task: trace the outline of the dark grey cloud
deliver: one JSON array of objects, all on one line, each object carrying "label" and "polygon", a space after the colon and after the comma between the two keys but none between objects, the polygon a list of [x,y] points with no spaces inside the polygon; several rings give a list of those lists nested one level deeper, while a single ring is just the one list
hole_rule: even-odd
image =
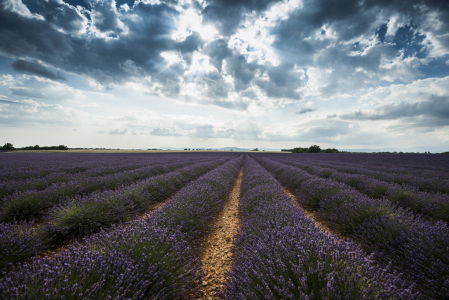
[{"label": "dark grey cloud", "polygon": [[304,114],[310,112],[316,111],[318,109],[310,108],[303,108],[299,111],[295,113],[298,114]]},{"label": "dark grey cloud", "polygon": [[76,7],[76,6],[80,6],[84,8],[89,9],[90,5],[89,6],[89,1],[83,0],[62,0],[66,3]]},{"label": "dark grey cloud", "polygon": [[295,72],[292,64],[285,64],[285,63],[277,66],[273,66],[269,65],[265,67],[264,71],[268,76],[270,80],[263,80],[259,78],[256,80],[256,84],[265,92],[268,97],[277,98],[286,98],[298,100],[302,97],[298,91],[298,90],[304,83],[300,78],[299,74]]},{"label": "dark grey cloud", "polygon": [[[105,85],[112,83],[120,84],[129,80],[133,75],[123,65],[129,61],[141,69],[142,75],[152,76],[153,81],[162,85],[160,92],[173,96],[179,94],[179,78],[183,73],[183,66],[179,64],[169,65],[159,54],[164,51],[178,51],[188,62],[190,53],[195,50],[203,43],[198,34],[193,34],[180,43],[171,39],[171,35],[176,29],[175,21],[179,14],[175,9],[163,3],[153,5],[140,2],[135,4],[132,11],[133,17],[124,16],[122,22],[123,26],[119,24],[116,11],[112,6],[112,1],[95,2],[91,9],[90,14],[98,13],[98,22],[93,19],[93,28],[102,32],[113,32],[118,39],[107,39],[89,34],[68,34],[74,31],[84,28],[85,20],[74,7],[52,1],[50,6],[46,1],[40,0],[36,3],[25,2],[32,13],[40,14],[45,7],[44,19],[24,17],[13,11],[5,9],[5,1],[1,2],[0,17],[0,53],[14,57],[26,57],[40,60],[56,68],[92,78]],[[62,10],[77,12],[60,17],[65,20],[64,24],[73,24],[68,27],[63,28],[54,17]],[[122,33],[125,27],[128,33]],[[57,29],[69,31],[65,32]]]},{"label": "dark grey cloud", "polygon": [[2,103],[12,105],[28,105],[23,103],[13,101],[5,100],[1,100],[0,98],[0,103]]},{"label": "dark grey cloud", "polygon": [[[381,67],[385,62],[402,56],[402,60],[409,57],[424,58],[432,47],[425,43],[426,32],[430,32],[434,38],[445,53],[449,53],[449,6],[443,1],[373,1],[343,0],[339,1],[325,0],[307,0],[302,2],[301,8],[293,11],[287,19],[281,21],[270,30],[275,37],[273,46],[280,59],[284,62],[295,63],[301,67],[311,67],[335,70],[332,74],[328,76],[328,84],[320,89],[322,96],[329,97],[336,94],[350,92],[365,87],[371,84],[379,84],[381,80],[396,78],[405,82],[418,76],[425,76],[419,70],[421,62],[411,63],[405,67],[395,64],[392,69]],[[392,26],[394,35],[386,37],[388,26]],[[326,30],[330,32],[333,38],[326,38]],[[396,24],[386,24],[392,20],[398,20]],[[352,52],[358,52],[360,55],[353,55]],[[324,36],[320,40],[317,34]],[[377,35],[378,41],[372,39]]]},{"label": "dark grey cloud", "polygon": [[226,59],[226,70],[228,74],[232,75],[235,79],[235,88],[237,92],[244,90],[248,88],[250,83],[256,75],[256,70],[261,69],[259,68],[263,67],[254,62],[249,63],[243,55],[236,54]]},{"label": "dark grey cloud", "polygon": [[[67,0],[63,2],[54,0],[21,0],[29,12],[20,14],[11,7],[6,0],[0,0],[0,54],[17,59],[15,68],[52,79],[63,79],[61,74],[42,66],[31,66],[31,61],[41,61],[46,66],[94,79],[107,87],[150,76],[155,93],[171,97],[179,96],[184,82],[193,82],[198,79],[205,88],[203,96],[209,99],[211,104],[234,109],[239,107],[245,109],[248,105],[233,105],[226,99],[233,93],[224,79],[226,75],[231,76],[235,90],[240,97],[257,101],[257,96],[253,90],[255,86],[270,98],[297,100],[302,98],[300,89],[305,86],[307,75],[303,77],[296,71],[310,67],[327,74],[317,80],[321,85],[315,89],[324,98],[347,93],[388,80],[408,81],[424,74],[420,70],[420,62],[412,62],[405,66],[396,64],[389,68],[382,66],[387,61],[424,57],[433,49],[426,42],[426,32],[431,32],[441,48],[449,53],[449,8],[441,1],[404,1],[306,0],[286,18],[278,21],[269,31],[275,37],[271,46],[280,61],[278,66],[255,60],[248,63],[248,55],[227,47],[231,37],[247,18],[268,18],[264,13],[279,1],[273,0],[233,0],[207,1],[204,8],[195,0],[191,6],[202,14],[204,25],[211,22],[221,33],[215,41],[204,41],[199,33],[193,32],[182,41],[172,39],[172,34],[179,29],[176,22],[183,14],[173,6],[178,1],[164,1],[154,4],[131,0]],[[209,61],[218,71],[185,75],[187,68],[191,65],[195,50],[209,56]],[[182,57],[182,62],[169,63],[160,53],[169,51]],[[393,18],[401,19],[399,27],[393,36],[386,35]],[[129,10],[119,8],[125,3],[129,6]],[[326,36],[326,30],[332,34],[332,38]],[[433,26],[431,21],[438,22],[439,26]],[[322,70],[333,70],[328,74]],[[184,9],[191,4],[183,4]]]},{"label": "dark grey cloud", "polygon": [[87,19],[74,7],[65,3],[60,3],[59,1],[51,0],[46,1],[44,0],[22,0],[31,13],[39,15],[43,17],[46,22],[52,25],[69,33],[74,33],[78,31],[83,29],[83,23]]},{"label": "dark grey cloud", "polygon": [[268,9],[273,4],[280,1],[278,0],[209,0],[206,6],[202,12],[203,18],[203,22],[208,23],[213,23],[221,33],[227,36],[235,32],[235,30],[239,27],[241,22],[244,20],[245,14],[249,14],[255,12],[259,14]]},{"label": "dark grey cloud", "polygon": [[65,76],[61,73],[58,71],[59,72],[54,72],[36,62],[27,61],[18,59],[18,60],[13,61],[12,66],[15,71],[28,73],[33,74],[34,74],[54,80],[67,80]]},{"label": "dark grey cloud", "polygon": [[112,33],[117,36],[121,34],[124,30],[124,24],[120,20],[118,15],[117,6],[111,5],[112,3],[108,1],[89,1],[90,5],[90,15],[92,22],[96,29],[104,33]]},{"label": "dark grey cloud", "polygon": [[[432,118],[433,122],[430,123],[429,126],[445,126],[449,125],[449,97],[432,95],[429,100],[426,101],[410,103],[406,102],[401,102],[397,104],[385,105],[378,108],[370,112],[366,113],[359,111],[349,114],[340,115],[341,119],[348,120],[374,121],[381,120],[394,120],[419,117],[423,116]],[[414,122],[414,119],[409,121]],[[419,121],[418,123],[422,125]]]},{"label": "dark grey cloud", "polygon": [[228,48],[227,40],[221,38],[206,44],[203,51],[206,54],[210,57],[210,61],[212,65],[216,67],[221,73],[222,69],[222,64],[224,59],[228,57],[232,56],[232,50]]},{"label": "dark grey cloud", "polygon": [[[346,41],[360,36],[370,30],[372,25],[375,24],[379,16],[383,17],[386,22],[395,14],[399,14],[404,16],[417,22],[421,21],[426,12],[436,12],[443,24],[449,24],[448,18],[445,18],[449,10],[448,4],[443,1],[432,1],[414,0],[405,2],[400,0],[394,1],[383,1],[371,0],[367,1],[351,0],[342,0],[338,1],[328,0],[307,0],[302,2],[302,7],[291,14],[289,18],[281,22],[271,31],[278,36],[278,46],[282,47],[286,43],[293,45],[297,45],[297,49],[307,50],[308,44],[296,44],[301,43],[302,39],[314,33],[315,30],[320,29],[323,25],[330,26],[335,30],[339,39]],[[295,48],[287,47],[290,51]]]}]

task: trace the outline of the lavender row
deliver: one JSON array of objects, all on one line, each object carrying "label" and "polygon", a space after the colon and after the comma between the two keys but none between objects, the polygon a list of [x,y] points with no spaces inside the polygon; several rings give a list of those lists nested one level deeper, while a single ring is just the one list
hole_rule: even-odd
[{"label": "lavender row", "polygon": [[333,156],[325,156],[320,158],[329,161],[338,161],[346,163],[367,164],[381,168],[384,167],[395,167],[413,170],[418,169],[423,170],[437,171],[442,170],[443,172],[445,168],[449,167],[449,158],[445,155],[433,155],[411,154],[401,154],[397,155],[393,154],[360,154],[349,153],[331,157]]},{"label": "lavender row", "polygon": [[[50,154],[46,153],[46,154],[35,155],[29,154],[10,154],[7,158],[15,161],[6,161],[2,167],[2,174],[0,174],[0,181],[19,180],[34,178],[39,178],[55,172],[74,173],[81,172],[101,166],[107,162],[121,163],[125,157],[116,157],[104,156],[100,157],[84,156],[84,157],[71,154],[60,155]],[[140,161],[143,159],[135,157],[137,158],[126,158],[126,161]],[[22,164],[17,166],[16,160]],[[39,156],[43,159],[38,160]]]},{"label": "lavender row", "polygon": [[136,169],[155,164],[155,162],[148,162],[146,163],[138,162],[118,165],[114,163],[107,165],[98,166],[94,168],[75,173],[55,171],[43,177],[35,178],[31,178],[20,180],[11,180],[0,183],[0,197],[12,194],[15,192],[27,190],[42,190],[55,183],[60,183],[81,178],[101,176]]},{"label": "lavender row", "polygon": [[436,221],[442,220],[449,223],[449,194],[422,192],[413,186],[393,184],[363,175],[357,174],[350,174],[341,172],[337,172],[332,168],[319,167],[315,166],[311,163],[301,163],[282,160],[275,160],[304,170],[310,174],[323,178],[328,178],[334,181],[343,183],[354,188],[363,193],[373,198],[385,198],[397,206],[408,208],[415,213],[424,215]]},{"label": "lavender row", "polygon": [[430,176],[431,177],[436,176],[445,178],[449,178],[447,172],[447,168],[449,168],[449,157],[442,155],[425,155],[409,154],[405,155],[377,154],[308,154],[304,155],[288,155],[289,158],[295,160],[310,160],[319,161],[323,163],[337,164],[341,165],[368,168],[375,171],[382,171],[409,174],[422,177]]},{"label": "lavender row", "polygon": [[0,297],[11,299],[173,299],[190,299],[196,294],[202,273],[198,260],[192,251],[190,241],[206,230],[210,219],[220,208],[236,177],[242,160],[242,155],[211,171],[183,188],[160,210],[149,217],[142,220],[119,226],[108,232],[102,232],[84,239],[84,246],[72,247],[51,258],[34,259],[27,263],[18,265],[0,280]]},{"label": "lavender row", "polygon": [[36,255],[45,249],[60,244],[71,237],[79,237],[84,236],[108,229],[114,224],[131,219],[138,213],[147,211],[156,203],[162,201],[189,182],[229,160],[231,158],[224,158],[206,163],[200,163],[182,168],[172,172],[143,180],[128,187],[112,191],[98,192],[85,197],[79,197],[53,209],[47,217],[48,224],[35,227],[30,223],[21,223],[1,224],[8,230],[0,240],[0,272],[11,263],[26,260]]},{"label": "lavender row", "polygon": [[[394,183],[402,185],[405,184],[409,186],[415,187],[421,191],[433,193],[449,193],[449,179],[447,176],[447,172],[440,176],[434,173],[422,173],[419,175],[415,175],[400,173],[395,173],[395,168],[386,169],[383,171],[376,171],[370,170],[368,166],[364,165],[353,166],[337,165],[328,162],[324,163],[325,162],[320,163],[315,160],[294,161],[288,160],[289,163],[296,163],[306,167],[305,164],[311,167],[319,166],[328,168],[345,173],[366,175],[385,182]],[[283,163],[287,163],[287,160],[282,159]]]},{"label": "lavender row", "polygon": [[[13,180],[0,183],[0,197],[12,194],[15,192],[29,190],[41,190],[46,188],[55,183],[61,183],[68,182],[72,180],[78,180],[90,177],[102,176],[133,170],[158,164],[168,164],[180,161],[180,157],[161,157],[157,158],[155,157],[151,160],[143,160],[124,163],[119,163],[115,161],[110,161],[94,168],[74,173],[55,172],[43,177],[37,178],[32,178],[24,180]],[[184,157],[181,161],[189,161],[193,162],[198,161],[203,161],[205,158],[192,158]]]},{"label": "lavender row", "polygon": [[17,220],[28,220],[34,218],[41,218],[46,212],[46,210],[60,203],[69,197],[91,193],[95,191],[101,191],[114,189],[124,185],[128,185],[135,181],[169,172],[193,163],[186,160],[171,164],[150,166],[124,172],[102,176],[89,178],[82,178],[64,183],[55,184],[41,191],[29,190],[14,194],[4,200],[1,209],[2,218],[5,220],[19,219]]},{"label": "lavender row", "polygon": [[385,263],[392,262],[394,267],[405,275],[407,279],[414,282],[425,297],[432,299],[447,299],[449,295],[449,228],[446,222],[430,222],[403,209],[397,209],[387,200],[371,198],[343,184],[311,175],[304,171],[269,159],[257,158],[257,160],[283,184],[293,192],[303,207],[316,212],[315,216],[333,229],[358,241],[366,251],[373,252],[377,261]]},{"label": "lavender row", "polygon": [[0,176],[0,181],[4,182],[20,180],[35,179],[43,177],[56,172],[61,172],[65,173],[74,174],[96,168],[102,165],[104,162],[72,162],[61,162],[50,164],[42,164],[30,163],[23,167],[20,168],[12,166],[2,168],[2,173]]},{"label": "lavender row", "polygon": [[79,237],[95,233],[110,227],[115,223],[123,222],[133,217],[137,214],[147,211],[157,203],[163,201],[190,182],[209,171],[230,160],[230,158],[223,158],[209,162],[199,163],[181,168],[175,171],[157,176],[134,183],[129,186],[115,190],[93,193],[86,197],[79,196],[72,200],[51,209],[48,218],[50,221],[50,230],[55,233],[60,237]]},{"label": "lavender row", "polygon": [[[127,163],[135,163],[150,162],[155,159],[179,159],[180,154],[175,154],[171,155],[159,153],[137,154],[86,154],[60,153],[21,154],[11,154],[0,156],[0,161],[4,162],[1,168],[2,172],[0,175],[0,182],[12,180],[22,180],[42,177],[57,172],[74,174],[107,165],[115,164],[119,165]],[[193,153],[187,157],[194,157]],[[184,154],[184,158],[188,155]]]},{"label": "lavender row", "polygon": [[373,267],[372,257],[367,257],[363,251],[348,240],[340,240],[335,236],[324,233],[294,205],[275,178],[250,157],[245,161],[241,190],[241,201],[239,207],[239,217],[242,225],[234,253],[236,257],[228,278],[225,288],[221,295],[225,299],[415,299],[414,295],[398,274],[389,274],[387,269]]}]

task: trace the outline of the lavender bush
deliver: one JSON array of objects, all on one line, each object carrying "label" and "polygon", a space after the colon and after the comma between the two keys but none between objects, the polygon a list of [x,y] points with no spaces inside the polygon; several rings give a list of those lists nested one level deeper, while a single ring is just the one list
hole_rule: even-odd
[{"label": "lavender bush", "polygon": [[449,295],[448,285],[449,279],[449,229],[447,223],[427,221],[407,210],[394,208],[388,200],[374,199],[362,194],[348,186],[335,192],[327,187],[337,184],[329,179],[319,178],[299,169],[260,157],[258,159],[266,169],[275,174],[278,180],[292,190],[297,198],[301,202],[307,201],[316,192],[319,196],[313,200],[319,204],[315,215],[333,228],[344,234],[348,235],[360,242],[366,251],[373,251],[378,261],[386,262],[391,261],[394,268],[403,273],[405,277],[417,284],[417,288],[427,297],[434,299],[447,299]]},{"label": "lavender bush", "polygon": [[198,292],[198,282],[202,274],[198,261],[192,253],[190,242],[208,228],[210,218],[219,210],[237,175],[242,160],[240,156],[211,171],[183,188],[160,210],[151,216],[142,220],[118,226],[109,231],[104,231],[84,239],[84,245],[73,246],[59,254],[49,258],[34,259],[27,263],[17,265],[0,280],[0,297],[11,299],[190,299]]},{"label": "lavender bush", "polygon": [[19,192],[6,199],[1,208],[3,217],[7,220],[15,218],[21,220],[27,220],[42,217],[46,212],[46,210],[59,203],[68,197],[73,197],[77,195],[81,195],[91,193],[98,190],[109,190],[117,188],[123,185],[128,185],[135,181],[169,172],[187,165],[192,164],[192,162],[182,161],[177,163],[160,165],[150,166],[128,171],[97,177],[79,179],[59,184],[55,184],[44,190],[38,191],[34,190]]},{"label": "lavender bush", "polygon": [[31,178],[23,180],[11,180],[0,183],[0,197],[12,194],[15,192],[29,190],[42,190],[55,183],[67,182],[71,180],[76,180],[82,178],[101,176],[136,169],[155,164],[155,162],[135,162],[127,164],[118,164],[115,162],[110,162],[110,165],[104,165],[74,173],[60,171],[58,170],[51,173],[46,176],[38,178]]},{"label": "lavender bush", "polygon": [[153,177],[133,184],[125,188],[112,191],[106,191],[102,193],[96,193],[92,194],[87,197],[81,197],[52,209],[48,217],[50,221],[50,229],[53,233],[57,233],[58,239],[70,237],[76,237],[88,235],[110,227],[113,223],[123,222],[141,212],[145,212],[157,203],[165,199],[180,189],[186,184],[230,159],[225,157],[225,159],[217,160],[210,162],[194,164],[169,173]]},{"label": "lavender bush", "polygon": [[388,267],[384,269],[373,266],[373,261],[351,242],[347,240],[339,241],[337,237],[321,232],[292,202],[275,179],[264,169],[249,157],[245,163],[241,191],[241,202],[239,206],[239,214],[242,224],[242,230],[238,237],[237,245],[234,251],[236,258],[228,277],[226,285],[220,296],[226,299],[412,299],[416,297],[409,288],[405,287],[404,282],[398,274],[388,272]]},{"label": "lavender bush", "polygon": [[[439,192],[433,193],[420,191],[417,186],[401,185],[390,183],[363,175],[363,170],[358,173],[350,174],[336,171],[331,168],[315,166],[313,163],[300,163],[276,159],[282,163],[287,163],[292,166],[297,167],[321,178],[329,178],[335,181],[346,184],[373,198],[385,198],[392,202],[395,206],[410,208],[413,212],[427,216],[436,221],[441,220],[449,223],[449,194],[444,194]],[[435,178],[427,180],[437,180]]]},{"label": "lavender bush", "polygon": [[43,248],[45,241],[41,239],[45,230],[42,226],[37,226],[32,222],[19,222],[15,221],[11,223],[0,223],[0,272],[5,271],[11,265],[37,255]]}]

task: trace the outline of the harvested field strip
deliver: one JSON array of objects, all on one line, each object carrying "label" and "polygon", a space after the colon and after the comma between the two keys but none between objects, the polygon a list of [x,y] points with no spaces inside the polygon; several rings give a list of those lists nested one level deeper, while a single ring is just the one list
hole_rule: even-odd
[{"label": "harvested field strip", "polygon": [[201,250],[200,257],[204,275],[202,279],[202,289],[203,295],[200,299],[219,299],[216,292],[221,289],[225,283],[225,273],[231,269],[232,257],[231,249],[234,243],[236,234],[239,229],[239,221],[237,216],[240,193],[240,189],[243,172],[243,166],[239,174],[225,203],[223,209],[213,222],[214,226],[209,234],[201,240],[200,245]]}]

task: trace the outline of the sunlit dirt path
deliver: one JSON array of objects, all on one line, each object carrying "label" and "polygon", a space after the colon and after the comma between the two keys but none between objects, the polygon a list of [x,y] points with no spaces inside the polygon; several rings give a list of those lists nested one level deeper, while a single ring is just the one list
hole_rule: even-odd
[{"label": "sunlit dirt path", "polygon": [[223,209],[214,221],[214,226],[211,232],[200,241],[200,254],[201,262],[203,267],[204,275],[201,288],[204,295],[196,299],[219,299],[216,294],[223,286],[225,282],[225,275],[226,271],[230,270],[232,262],[231,249],[234,243],[236,234],[239,229],[239,221],[237,216],[238,212],[238,207],[240,196],[240,189],[243,171],[242,167],[236,181],[233,186],[228,199],[225,204]]}]

